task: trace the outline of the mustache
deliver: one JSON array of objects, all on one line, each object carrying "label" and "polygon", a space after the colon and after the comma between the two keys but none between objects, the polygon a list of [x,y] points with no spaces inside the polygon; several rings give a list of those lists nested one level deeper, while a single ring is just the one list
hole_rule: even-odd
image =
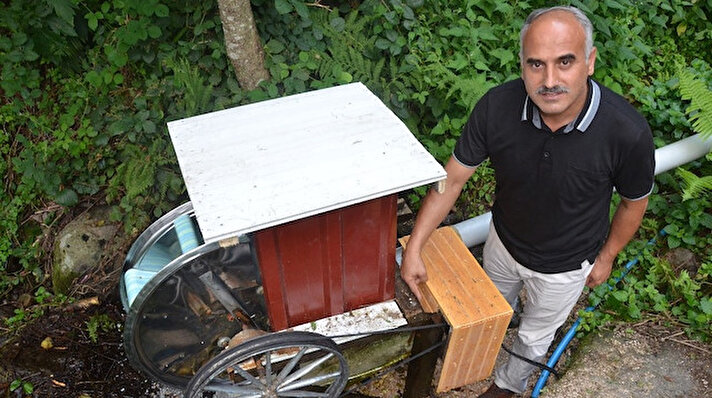
[{"label": "mustache", "polygon": [[555,94],[568,93],[569,91],[568,87],[562,86],[557,86],[559,85],[549,88],[543,86],[537,89],[536,94],[544,95],[545,94]]}]

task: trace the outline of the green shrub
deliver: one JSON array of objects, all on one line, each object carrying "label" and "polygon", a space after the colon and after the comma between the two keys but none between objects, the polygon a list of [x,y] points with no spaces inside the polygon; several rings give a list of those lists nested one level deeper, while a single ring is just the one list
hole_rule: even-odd
[{"label": "green shrub", "polygon": [[[42,234],[80,203],[106,202],[129,235],[136,235],[151,221],[187,198],[165,122],[251,102],[361,80],[393,110],[437,159],[446,161],[474,104],[489,88],[519,76],[519,27],[532,9],[556,3],[540,0],[511,3],[492,0],[463,0],[446,2],[414,0],[367,0],[328,6],[321,2],[294,0],[252,0],[253,10],[265,47],[265,61],[272,79],[249,92],[240,89],[226,56],[216,2],[161,2],[157,0],[88,1],[70,0],[34,1],[10,0],[0,4],[0,123],[0,171],[4,176],[0,198],[0,298],[17,287],[33,290],[42,283],[47,255],[40,244]],[[711,0],[693,1],[575,0],[570,2],[588,12],[594,25],[599,56],[594,77],[631,100],[649,121],[658,147],[692,133],[679,92],[678,65],[690,65],[701,80],[710,82],[712,54],[707,47],[712,37]],[[637,273],[631,288],[611,298],[628,305],[628,317],[642,316],[649,311],[667,311],[685,321],[692,333],[698,333],[710,307],[708,286],[695,279],[672,279],[651,257],[646,264],[657,267],[654,280]],[[672,173],[661,174],[643,234],[662,228],[668,230],[666,245],[690,247],[703,259],[707,276],[710,260],[709,198],[681,200],[679,179]],[[484,164],[465,188],[460,203],[464,217],[487,211],[495,195],[493,170]],[[710,175],[709,158],[688,164],[685,169],[699,176]],[[408,198],[416,206],[426,189],[415,189]]]}]

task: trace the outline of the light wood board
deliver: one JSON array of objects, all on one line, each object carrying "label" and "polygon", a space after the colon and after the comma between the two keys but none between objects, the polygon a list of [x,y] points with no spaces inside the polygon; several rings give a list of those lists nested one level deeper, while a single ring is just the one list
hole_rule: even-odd
[{"label": "light wood board", "polygon": [[[488,377],[491,373],[513,311],[452,227],[444,227],[433,232],[421,253],[428,275],[428,281],[420,285],[423,298],[421,305],[425,311],[435,312],[439,310],[444,316],[451,328],[438,384],[437,391],[442,392],[478,381]],[[409,237],[404,237],[400,241],[405,248]]]}]

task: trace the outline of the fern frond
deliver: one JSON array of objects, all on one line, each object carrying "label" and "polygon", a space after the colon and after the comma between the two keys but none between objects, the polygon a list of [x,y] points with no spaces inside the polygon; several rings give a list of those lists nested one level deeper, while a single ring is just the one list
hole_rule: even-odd
[{"label": "fern frond", "polygon": [[681,178],[683,186],[683,195],[682,199],[683,201],[703,196],[705,194],[712,193],[712,176],[699,177],[690,171],[681,168],[677,168],[676,174]]},{"label": "fern frond", "polygon": [[375,64],[371,73],[372,75],[372,79],[376,81],[379,81],[381,77],[381,73],[383,70],[385,63],[385,58],[380,58],[378,62]]},{"label": "fern frond", "polygon": [[127,165],[125,170],[124,181],[127,197],[133,198],[145,192],[155,181],[155,163],[151,161],[151,156],[144,156],[132,159]]},{"label": "fern frond", "polygon": [[465,109],[469,110],[473,108],[475,104],[487,91],[492,86],[487,83],[486,76],[483,74],[472,76],[463,77],[455,73],[441,63],[437,62],[428,66],[427,71],[431,72],[438,89],[448,89],[445,98],[448,99],[455,98]]},{"label": "fern frond", "polygon": [[351,13],[347,18],[347,22],[345,31],[338,32],[328,23],[324,25],[324,35],[329,41],[326,52],[321,54],[321,58],[316,72],[322,78],[333,74],[337,71],[344,71],[350,73],[356,81],[360,81],[376,92],[383,90],[382,72],[386,64],[386,59],[381,57],[377,60],[370,58],[366,53],[366,44],[370,38],[364,34],[363,29],[367,21],[356,18],[357,13]]},{"label": "fern frond", "polygon": [[359,14],[357,10],[355,10],[351,12],[346,16],[346,26],[353,26],[352,31],[355,27],[357,31],[363,28],[363,27],[365,23],[365,17],[360,19],[364,21],[359,22],[358,18]]},{"label": "fern frond", "polygon": [[193,65],[186,58],[182,58],[177,61],[170,59],[166,59],[166,65],[174,71],[174,85],[183,89],[184,104],[186,116],[190,116],[210,110],[214,87],[210,84],[205,84],[205,80],[202,75],[198,67]]},{"label": "fern frond", "polygon": [[703,138],[712,137],[712,92],[705,81],[696,77],[690,72],[686,70],[680,70],[680,89],[683,99],[691,101],[686,111],[696,132],[700,133]]}]

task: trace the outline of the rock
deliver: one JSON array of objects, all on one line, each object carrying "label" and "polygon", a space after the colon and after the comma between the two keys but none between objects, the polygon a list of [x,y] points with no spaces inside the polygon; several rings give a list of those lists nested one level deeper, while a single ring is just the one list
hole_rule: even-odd
[{"label": "rock", "polygon": [[87,211],[69,223],[57,236],[54,243],[52,275],[53,287],[55,294],[66,294],[74,280],[99,264],[101,258],[104,253],[104,248],[114,237],[119,226],[109,222],[109,208],[98,208]]},{"label": "rock", "polygon": [[48,350],[54,347],[53,342],[53,341],[51,337],[46,337],[40,344],[43,349]]},{"label": "rock", "polygon": [[690,277],[694,277],[699,269],[700,264],[693,252],[688,249],[682,248],[675,248],[666,253],[663,258],[669,263],[677,275],[679,276],[682,270],[686,270]]},{"label": "rock", "polygon": [[30,306],[33,302],[33,298],[30,294],[26,293],[22,293],[24,294],[20,295],[17,301],[20,307],[22,308],[26,308]]}]

